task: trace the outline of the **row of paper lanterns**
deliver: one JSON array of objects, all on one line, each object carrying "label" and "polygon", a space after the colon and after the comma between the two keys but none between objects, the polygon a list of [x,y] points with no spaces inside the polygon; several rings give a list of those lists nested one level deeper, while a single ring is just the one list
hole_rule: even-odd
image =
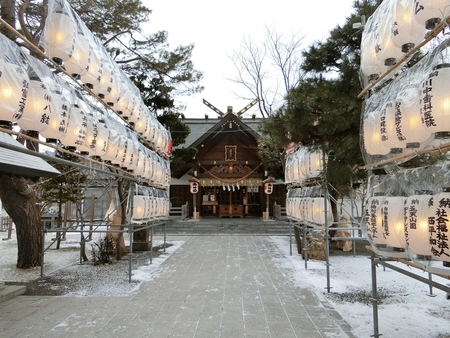
[{"label": "row of paper lanterns", "polygon": [[47,18],[40,42],[47,56],[60,63],[71,76],[86,86],[114,111],[122,117],[132,128],[150,142],[152,129],[161,129],[159,122],[144,104],[138,89],[115,62],[111,59],[105,48],[87,28],[80,18],[73,10],[68,2],[64,1],[49,1]]},{"label": "row of paper lanterns", "polygon": [[[18,124],[25,131],[36,131],[49,142],[53,140],[58,140],[65,146],[122,168],[147,181],[166,186],[170,184],[170,171],[168,161],[152,150],[144,146],[139,140],[137,135],[104,109],[70,84],[49,71],[48,67],[38,60],[26,54],[21,54],[16,45],[0,34],[0,44],[4,52],[0,57],[0,103],[0,120]],[[156,148],[167,153],[170,141],[167,132],[164,128],[158,129],[154,128],[152,132],[152,139]],[[27,71],[33,73],[32,78],[28,77]]]},{"label": "row of paper lanterns", "polygon": [[289,188],[286,197],[286,214],[288,218],[295,222],[302,223],[311,226],[316,226],[321,227],[326,225],[331,225],[333,222],[333,218],[330,206],[330,199],[323,196],[321,186],[308,186],[310,187],[294,188]]},{"label": "row of paper lanterns", "polygon": [[305,147],[301,147],[295,151],[290,153],[286,156],[285,169],[285,183],[301,184],[310,179],[312,179],[320,176],[324,169],[324,160],[322,151],[316,150],[312,151]]},{"label": "row of paper lanterns", "polygon": [[432,260],[443,261],[445,266],[450,267],[450,192],[441,192],[433,195],[416,194],[407,197],[401,196],[376,196],[368,198],[365,208],[365,219],[367,236],[379,253],[388,256],[406,256],[416,261],[428,262]]},{"label": "row of paper lanterns", "polygon": [[450,0],[384,0],[379,6],[372,16],[368,19],[363,31],[361,46],[361,71],[371,81],[376,79],[405,56],[410,51],[424,40],[428,32],[435,29],[437,25],[444,21],[450,13]]},{"label": "row of paper lanterns", "polygon": [[167,219],[170,211],[170,204],[169,195],[168,191],[159,190],[150,188],[146,190],[145,195],[134,195],[131,208],[131,219],[132,223],[139,224],[145,223],[153,221]]},{"label": "row of paper lanterns", "polygon": [[363,154],[367,163],[400,154],[413,155],[419,150],[432,148],[450,136],[450,95],[448,91],[448,85],[450,81],[450,42],[448,38],[419,63],[408,71],[407,75],[401,75],[387,86],[367,99],[362,120],[362,137],[361,141]]}]

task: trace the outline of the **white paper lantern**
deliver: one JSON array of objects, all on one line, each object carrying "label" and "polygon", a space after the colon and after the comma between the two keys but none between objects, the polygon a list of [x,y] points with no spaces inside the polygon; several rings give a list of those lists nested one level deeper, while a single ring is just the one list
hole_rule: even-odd
[{"label": "white paper lantern", "polygon": [[379,34],[379,39],[375,41],[376,49],[376,56],[379,61],[384,65],[389,67],[394,65],[405,55],[400,48],[394,44],[393,40],[392,40],[390,31],[384,31]]},{"label": "white paper lantern", "polygon": [[[21,118],[24,111],[28,93],[28,88],[29,78],[23,67],[19,62],[19,59],[13,59],[7,60],[4,56],[0,58],[0,120],[10,122],[14,122]],[[14,58],[18,57],[20,56],[16,53],[11,52],[7,57]],[[3,45],[4,49],[8,49],[7,45]]]},{"label": "white paper lantern", "polygon": [[164,178],[163,186],[169,187],[170,185],[171,180],[170,163],[168,160],[164,159],[163,160]]},{"label": "white paper lantern", "polygon": [[382,136],[380,131],[381,119],[381,114],[380,110],[376,110],[365,114],[363,121],[363,140],[364,148],[367,154],[375,156],[381,156],[386,155],[390,153],[391,149],[382,142]]},{"label": "white paper lantern", "polygon": [[101,62],[101,74],[99,83],[95,86],[94,90],[99,97],[107,104],[112,107],[116,104],[119,97],[120,92],[117,81],[119,81],[118,73],[115,69],[114,65],[109,60],[109,56],[104,56]]},{"label": "white paper lantern", "polygon": [[64,67],[67,73],[70,74],[73,78],[77,79],[83,75],[83,76],[87,73],[91,54],[94,53],[88,39],[86,37],[83,33],[79,31],[75,39],[74,44],[74,48],[71,56],[68,60],[64,61]]},{"label": "white paper lantern", "polygon": [[48,123],[50,118],[49,114],[50,114],[51,95],[50,90],[46,85],[46,84],[38,80],[30,80],[28,87],[28,93],[26,103],[21,117],[17,122],[21,129],[28,131],[33,131],[42,132],[48,127]]},{"label": "white paper lantern", "polygon": [[80,79],[82,83],[86,85],[89,89],[95,91],[100,81],[102,72],[102,64],[100,58],[98,54],[97,48],[101,48],[94,39],[89,37],[89,43],[92,48],[91,54],[89,52],[88,64],[86,73],[80,75]]},{"label": "white paper lantern", "polygon": [[136,167],[134,171],[134,173],[138,178],[142,177],[146,170],[146,164],[147,166],[146,158],[146,154],[145,152],[144,147],[141,143],[137,143],[137,156]]},{"label": "white paper lantern", "polygon": [[139,154],[138,147],[139,143],[137,139],[132,134],[128,134],[127,140],[126,143],[126,150],[124,159],[121,165],[122,167],[127,169],[128,171],[133,172],[136,170],[138,161],[138,152]]},{"label": "white paper lantern", "polygon": [[432,135],[431,131],[421,122],[419,98],[420,93],[418,88],[413,87],[405,89],[399,92],[395,101],[396,105],[395,115],[396,114],[395,122],[397,127],[399,126],[400,130],[397,134],[398,138],[404,138],[406,143],[405,146],[411,149],[421,149],[424,147],[425,143]]},{"label": "white paper lantern", "polygon": [[61,64],[64,61],[69,60],[73,53],[75,45],[75,41],[77,32],[76,28],[76,24],[72,16],[67,13],[52,12],[48,14],[42,36],[42,44],[46,55],[52,58],[56,62]]},{"label": "white paper lantern", "polygon": [[383,196],[375,196],[367,199],[364,210],[365,214],[365,223],[367,235],[368,239],[374,244],[385,245],[386,241],[384,237],[384,233],[382,225],[382,215],[381,210],[385,197]]},{"label": "white paper lantern", "polygon": [[135,124],[134,129],[139,135],[143,135],[150,127],[150,118],[146,116],[143,115]]},{"label": "white paper lantern", "polygon": [[107,150],[103,156],[102,155],[102,160],[112,162],[113,159],[115,159],[119,150],[120,146],[124,146],[121,142],[121,138],[120,134],[121,128],[118,128],[117,124],[113,123],[115,124],[110,124],[108,125],[109,129],[109,141],[107,146]]},{"label": "white paper lantern", "polygon": [[450,12],[449,13],[450,0],[414,0],[414,9],[415,19],[419,24],[423,26],[428,30],[432,30],[448,16]]},{"label": "white paper lantern", "polygon": [[417,45],[424,40],[426,32],[424,26],[418,24],[414,17],[414,2],[411,0],[399,0],[394,2],[394,8],[395,12],[390,31],[393,44],[399,48],[404,53],[406,53],[413,49]]},{"label": "white paper lantern", "polygon": [[333,217],[331,211],[330,205],[330,200],[328,199],[326,200],[327,204],[327,206],[325,209],[325,199],[326,198],[322,197],[311,198],[311,208],[312,222],[320,226],[331,225],[333,221]]},{"label": "white paper lantern", "polygon": [[431,255],[433,259],[439,260],[445,262],[446,266],[450,266],[450,245],[449,241],[450,237],[450,192],[443,192],[432,196],[430,204],[428,218],[428,232]]},{"label": "white paper lantern", "polygon": [[110,138],[110,131],[111,129],[103,118],[97,118],[97,122],[96,124],[98,128],[96,134],[93,134],[93,138],[89,139],[89,133],[88,136],[88,144],[91,149],[88,153],[92,156],[103,158],[106,154],[108,150],[109,146]]},{"label": "white paper lantern", "polygon": [[309,178],[313,178],[317,177],[321,175],[324,169],[323,160],[323,153],[318,150],[314,150],[316,151],[309,152],[308,155],[308,161],[309,165],[308,166],[309,171],[308,176]]},{"label": "white paper lantern", "polygon": [[425,127],[432,132],[437,133],[450,131],[450,93],[448,90],[448,85],[450,82],[450,65],[438,65],[435,70],[422,82],[421,91],[422,95],[420,99],[420,113],[422,121]]},{"label": "white paper lantern", "polygon": [[150,120],[150,124],[147,130],[144,134],[143,137],[148,141],[152,143],[156,135],[157,129],[157,124],[156,119],[151,118],[153,119]]},{"label": "white paper lantern", "polygon": [[[111,153],[109,158],[110,158],[111,163],[119,167],[123,167],[124,162],[127,154],[128,149],[127,148],[127,137],[126,133],[123,133],[118,135],[118,142],[114,144],[116,146],[112,149],[112,153]],[[109,154],[109,149],[108,152]]]},{"label": "white paper lantern", "polygon": [[81,100],[77,99],[72,105],[70,109],[71,119],[70,117],[70,122],[67,127],[67,131],[63,141],[63,144],[68,147],[76,149],[80,149],[84,145],[86,137],[87,131],[88,120],[87,115],[87,107]]},{"label": "white paper lantern", "polygon": [[293,181],[293,177],[292,172],[293,174],[293,168],[294,154],[293,154],[286,156],[285,171],[285,182],[288,183],[292,183]]},{"label": "white paper lantern", "polygon": [[389,196],[384,199],[381,209],[382,224],[381,225],[382,235],[387,245],[397,250],[401,251],[406,248],[406,243],[404,233],[404,210],[405,198],[398,196]]},{"label": "white paper lantern", "polygon": [[51,93],[52,103],[50,106],[51,110],[49,116],[49,123],[47,128],[41,132],[41,135],[47,139],[47,142],[53,142],[57,140],[63,141],[66,135],[68,126],[70,121],[70,115],[71,97],[70,93],[60,88],[60,90],[56,90]]},{"label": "white paper lantern", "polygon": [[131,218],[133,223],[144,223],[149,221],[151,217],[151,197],[149,196],[140,195],[137,195],[133,196],[133,203],[132,214]]},{"label": "white paper lantern", "polygon": [[390,148],[390,152],[395,153],[402,153],[406,148],[406,138],[402,133],[402,117],[399,113],[397,102],[394,100],[390,100],[385,103],[381,111],[380,128],[381,140],[385,148]]},{"label": "white paper lantern", "polygon": [[428,204],[432,197],[429,195],[412,195],[407,198],[405,203],[404,210],[405,242],[406,240],[407,247],[413,254],[422,257],[431,257],[431,252],[429,242],[428,222],[429,208]]}]

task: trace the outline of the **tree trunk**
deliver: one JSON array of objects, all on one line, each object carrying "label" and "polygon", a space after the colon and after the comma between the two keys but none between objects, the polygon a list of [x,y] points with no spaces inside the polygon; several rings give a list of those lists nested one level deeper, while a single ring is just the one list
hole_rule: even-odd
[{"label": "tree trunk", "polygon": [[[1,0],[0,3],[1,4],[0,9],[0,14],[3,20],[4,20],[10,25],[14,27],[15,19],[16,21],[15,8],[15,0]],[[12,40],[16,37],[6,28],[1,26],[0,27],[0,32],[7,37]]]},{"label": "tree trunk", "polygon": [[32,182],[23,177],[12,176],[5,174],[0,174],[0,197],[4,208],[15,224],[18,247],[18,253],[17,268],[26,269],[39,266],[41,265],[41,260],[42,238],[41,233],[40,210],[36,193],[33,188],[28,184]]},{"label": "tree trunk", "polygon": [[[119,232],[115,233],[109,233],[106,237],[112,240],[116,243],[116,260],[121,260],[122,256],[128,253],[125,243],[123,233],[118,231],[123,230],[123,226],[122,226],[125,222],[125,216],[126,203],[120,204],[122,200],[123,194],[121,193],[122,189],[122,182],[123,181],[119,180],[117,190],[109,191],[110,202],[110,206],[106,212],[108,219],[111,223],[110,230],[115,230]],[[123,209],[122,205],[125,206]]]}]

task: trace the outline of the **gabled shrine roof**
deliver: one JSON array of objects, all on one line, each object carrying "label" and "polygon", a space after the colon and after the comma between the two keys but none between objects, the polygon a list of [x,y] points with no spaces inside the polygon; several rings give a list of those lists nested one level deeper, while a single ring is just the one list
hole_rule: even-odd
[{"label": "gabled shrine roof", "polygon": [[215,134],[217,134],[221,132],[223,124],[232,121],[236,122],[240,126],[240,130],[244,133],[257,139],[259,138],[259,127],[263,119],[261,118],[242,118],[232,113],[229,113],[220,118],[187,118],[182,120],[190,127],[191,131],[184,144],[183,144],[178,147],[196,147],[210,138]]}]

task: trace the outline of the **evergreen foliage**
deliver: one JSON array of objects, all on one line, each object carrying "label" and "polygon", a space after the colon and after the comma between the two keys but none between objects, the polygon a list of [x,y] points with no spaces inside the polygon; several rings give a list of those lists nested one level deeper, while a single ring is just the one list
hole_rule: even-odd
[{"label": "evergreen foliage", "polygon": [[362,15],[370,16],[377,7],[377,1],[355,1],[354,6],[355,12],[350,16],[342,27],[338,25],[330,33],[329,37],[323,42],[316,41],[303,53],[304,59],[301,67],[306,73],[297,86],[289,91],[285,105],[272,117],[263,122],[262,131],[270,136],[273,146],[278,152],[292,143],[298,144],[316,149],[323,149],[328,156],[327,177],[328,182],[344,195],[348,192],[351,187],[350,182],[359,182],[366,174],[362,171],[356,169],[363,164],[359,141],[360,119],[363,100],[356,97],[362,89],[359,77],[361,31],[356,31],[353,27],[353,23],[360,22]]}]

